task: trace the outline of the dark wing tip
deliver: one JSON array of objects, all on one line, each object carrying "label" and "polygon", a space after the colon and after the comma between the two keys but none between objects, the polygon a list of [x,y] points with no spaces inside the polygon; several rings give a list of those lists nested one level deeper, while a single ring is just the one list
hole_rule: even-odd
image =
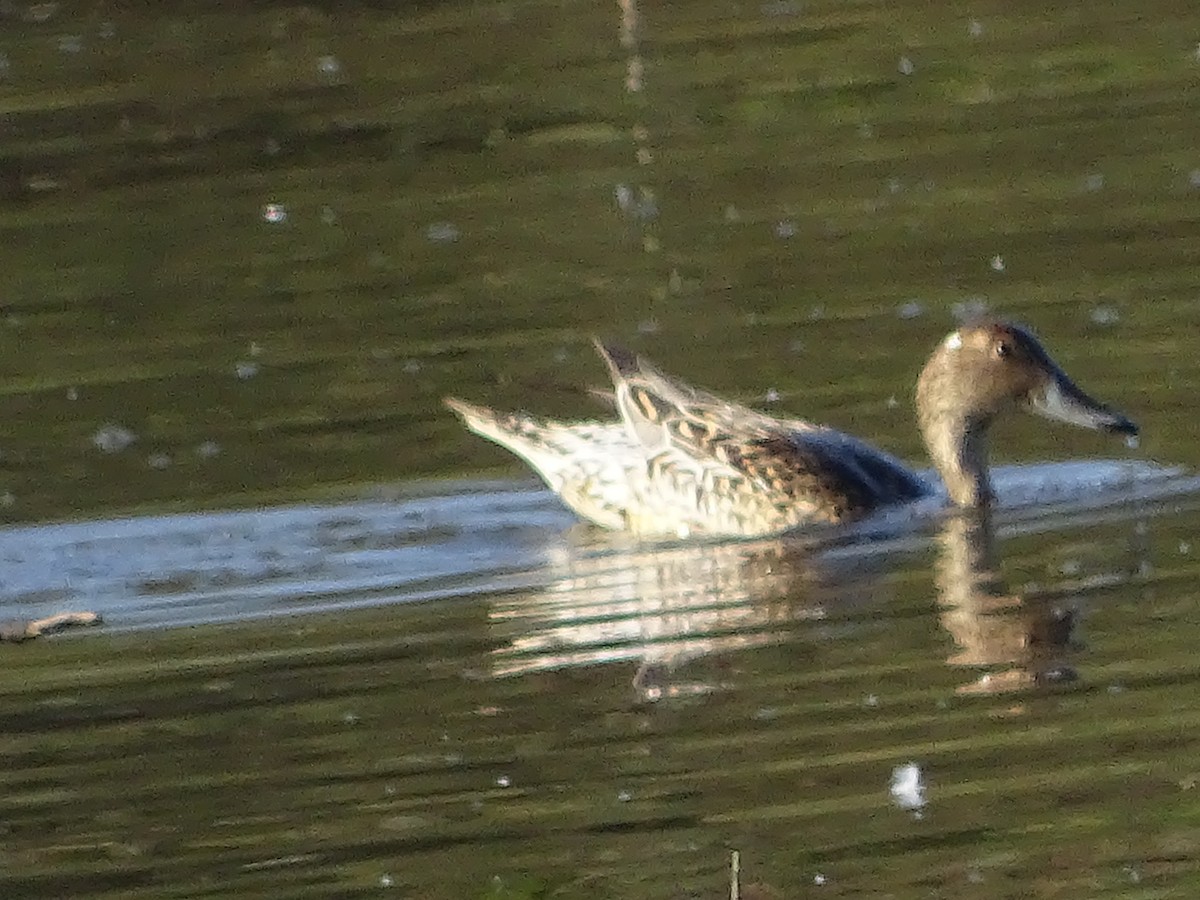
[{"label": "dark wing tip", "polygon": [[638,356],[623,345],[605,341],[599,338],[593,338],[593,342],[597,350],[608,366],[615,381],[630,377],[641,371]]}]

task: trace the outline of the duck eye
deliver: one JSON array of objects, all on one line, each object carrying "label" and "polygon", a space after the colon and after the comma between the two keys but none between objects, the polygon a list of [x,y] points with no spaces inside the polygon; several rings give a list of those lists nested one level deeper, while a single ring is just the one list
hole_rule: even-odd
[{"label": "duck eye", "polygon": [[997,358],[1004,359],[1010,356],[1012,352],[1012,346],[1006,341],[998,341],[994,347],[994,352]]}]

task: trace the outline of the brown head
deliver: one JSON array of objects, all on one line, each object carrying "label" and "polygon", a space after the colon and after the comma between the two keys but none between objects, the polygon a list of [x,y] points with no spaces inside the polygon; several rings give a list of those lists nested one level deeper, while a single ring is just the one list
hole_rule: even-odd
[{"label": "brown head", "polygon": [[939,343],[919,377],[916,395],[919,425],[931,458],[943,478],[952,500],[959,505],[978,505],[989,501],[991,494],[987,476],[986,431],[993,419],[1011,409],[1023,408],[1046,417],[1083,427],[1131,435],[1137,433],[1137,426],[1126,417],[1096,401],[1080,390],[1051,358],[1030,331],[1018,325],[992,320],[983,320],[964,325]]}]

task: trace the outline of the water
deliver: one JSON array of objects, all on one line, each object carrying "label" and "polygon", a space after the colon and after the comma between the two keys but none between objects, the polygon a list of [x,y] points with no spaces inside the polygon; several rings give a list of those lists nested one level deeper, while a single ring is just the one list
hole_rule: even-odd
[{"label": "water", "polygon": [[[336,505],[279,507],[257,512],[140,517],[10,529],[0,537],[6,575],[3,610],[32,616],[87,602],[110,618],[100,630],[8,649],[0,699],[7,767],[1,776],[6,896],[322,895],[397,890],[422,896],[561,895],[716,896],[732,848],[753,880],[776,886],[824,884],[916,895],[933,884],[966,896],[994,896],[997,885],[1041,883],[1120,894],[1142,877],[1185,886],[1196,876],[1190,851],[1195,709],[1194,618],[1187,595],[1197,506],[1192,479],[1158,474],[1100,504],[1090,481],[1072,502],[1006,509],[993,517],[887,518],[857,539],[835,530],[805,540],[645,545],[578,529],[547,491],[484,483]],[[916,765],[924,790],[896,795],[895,773]],[[1026,470],[1002,470],[997,485],[1030,483]],[[1131,832],[1127,816],[1153,823]]]},{"label": "water", "polygon": [[[264,7],[105,11],[60,2],[0,9],[1,262],[0,447],[0,619],[95,607],[104,626],[0,650],[0,897],[727,897],[730,852],[739,851],[743,896],[1194,897],[1200,879],[1196,848],[1196,468],[1196,195],[1195,10],[1167,2],[1072,9],[703,2],[668,8],[533,0],[527,3],[441,2],[339,10]],[[910,460],[921,459],[909,394],[924,356],[964,312],[984,306],[1029,322],[1084,389],[1129,413],[1144,429],[1137,449],[1026,418],[999,429],[994,456],[1008,464],[1112,457],[1111,468],[1003,469],[996,482],[1011,503],[989,522],[922,513],[803,541],[644,546],[584,530],[501,451],[465,433],[439,404],[445,394],[551,414],[604,413],[585,392],[606,380],[588,337],[619,338],[690,381],[760,406],[840,426]]]}]

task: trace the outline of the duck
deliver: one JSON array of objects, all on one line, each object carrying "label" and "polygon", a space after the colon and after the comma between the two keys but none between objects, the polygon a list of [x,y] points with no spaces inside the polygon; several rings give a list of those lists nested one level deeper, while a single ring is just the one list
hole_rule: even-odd
[{"label": "duck", "polygon": [[443,402],[471,431],[508,449],[529,464],[572,511],[591,523],[644,538],[765,537],[812,526],[851,523],[881,509],[943,493],[953,507],[988,508],[995,500],[988,471],[988,433],[995,420],[1019,408],[1078,427],[1131,436],[1139,429],[1127,416],[1085,394],[1052,358],[1031,330],[1017,323],[991,318],[963,323],[936,345],[916,381],[916,422],[942,488],[890,454],[839,430],[803,420],[774,417],[686,384],[618,344],[594,341],[611,374],[617,417],[607,421],[560,421],[517,412],[503,412],[448,396]]}]

